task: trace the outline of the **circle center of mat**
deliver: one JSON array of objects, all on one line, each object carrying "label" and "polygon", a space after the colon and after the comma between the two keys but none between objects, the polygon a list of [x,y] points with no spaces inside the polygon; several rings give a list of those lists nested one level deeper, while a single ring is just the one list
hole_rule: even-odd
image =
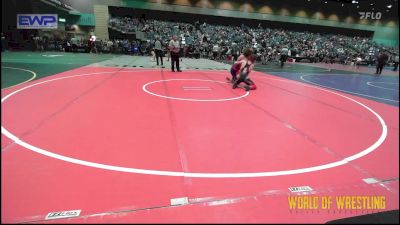
[{"label": "circle center of mat", "polygon": [[[249,91],[247,91],[243,94],[238,96],[227,98],[210,98],[208,96],[218,95],[219,91],[224,89],[228,90],[232,87],[226,82],[217,81],[213,80],[193,79],[169,79],[165,80],[158,80],[147,83],[143,85],[142,90],[151,95],[163,98],[178,100],[186,101],[211,102],[237,100],[246,96],[249,95]],[[188,95],[192,95],[194,94],[199,97],[188,97],[170,96],[168,85],[172,86],[176,86],[172,89],[180,91],[174,94],[180,95]],[[154,90],[154,91],[149,90],[151,86],[157,85],[158,84],[163,84],[163,88],[166,94],[162,94],[158,93]],[[233,93],[229,95],[235,95]],[[158,92],[161,90],[156,90]],[[203,97],[208,97],[208,98]]]}]

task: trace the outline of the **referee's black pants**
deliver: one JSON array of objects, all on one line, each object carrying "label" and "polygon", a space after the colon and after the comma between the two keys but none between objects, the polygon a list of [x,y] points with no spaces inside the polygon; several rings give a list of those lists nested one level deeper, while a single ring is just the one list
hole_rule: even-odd
[{"label": "referee's black pants", "polygon": [[179,53],[176,53],[171,51],[171,70],[174,71],[175,71],[175,63],[176,65],[177,71],[180,71],[179,62]]},{"label": "referee's black pants", "polygon": [[159,57],[160,59],[162,67],[163,65],[163,61],[162,50],[160,50],[156,49],[155,52],[156,57],[157,65],[159,65]]}]

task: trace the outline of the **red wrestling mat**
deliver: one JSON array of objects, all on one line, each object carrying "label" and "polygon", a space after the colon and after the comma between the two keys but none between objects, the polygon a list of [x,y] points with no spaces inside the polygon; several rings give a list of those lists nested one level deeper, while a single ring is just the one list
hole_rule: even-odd
[{"label": "red wrestling mat", "polygon": [[[81,209],[79,217],[55,220],[49,222],[273,222],[322,222],[371,212],[354,211],[350,214],[321,211],[294,211],[289,208],[288,196],[298,196],[290,187],[309,186],[312,190],[299,195],[334,196],[378,195],[387,197],[385,210],[398,209],[398,108],[357,97],[255,72],[251,75],[259,90],[249,92],[239,89],[232,90],[226,82],[227,71],[186,71],[179,73],[156,70],[136,70],[84,67],[2,91],[2,222],[44,222],[47,213]],[[181,206],[171,206],[171,199],[186,198]],[[366,178],[373,178],[379,182],[365,183]]]}]

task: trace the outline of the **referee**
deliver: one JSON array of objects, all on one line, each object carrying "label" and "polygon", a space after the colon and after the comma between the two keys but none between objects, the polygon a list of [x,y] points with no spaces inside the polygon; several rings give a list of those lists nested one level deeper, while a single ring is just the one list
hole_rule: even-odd
[{"label": "referee", "polygon": [[176,63],[177,72],[182,72],[180,69],[179,65],[179,61],[180,45],[179,40],[178,42],[177,37],[178,36],[174,35],[169,43],[169,48],[171,55],[171,68],[172,72],[175,72],[175,65]]},{"label": "referee", "polygon": [[379,75],[378,76],[382,73],[383,68],[388,60],[388,56],[385,51],[386,50],[382,50],[380,54],[377,59],[377,64],[376,71],[375,75]]}]

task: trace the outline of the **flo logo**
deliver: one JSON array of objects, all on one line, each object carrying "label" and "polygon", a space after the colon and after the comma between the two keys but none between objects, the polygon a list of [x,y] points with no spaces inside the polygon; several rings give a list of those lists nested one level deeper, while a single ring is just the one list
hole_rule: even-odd
[{"label": "flo logo", "polygon": [[359,12],[360,16],[360,19],[368,19],[368,18],[377,20],[381,19],[382,15],[382,13],[380,12]]}]

